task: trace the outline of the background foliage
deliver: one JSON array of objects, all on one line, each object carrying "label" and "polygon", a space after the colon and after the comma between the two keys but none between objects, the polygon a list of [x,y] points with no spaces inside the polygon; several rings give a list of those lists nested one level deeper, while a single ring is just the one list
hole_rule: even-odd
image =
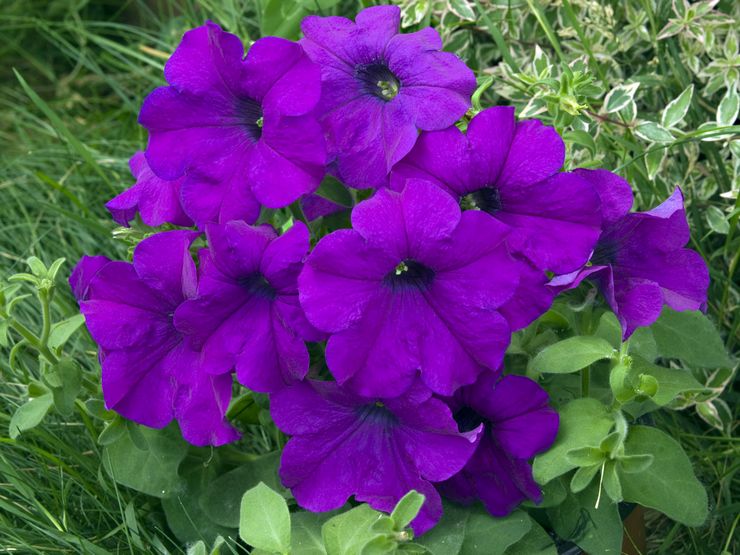
[{"label": "background foliage", "polygon": [[[568,166],[602,167],[617,171],[632,183],[640,210],[653,207],[680,185],[686,195],[693,247],[708,261],[712,279],[707,312],[720,329],[728,352],[738,353],[740,288],[735,277],[740,251],[738,230],[740,177],[739,96],[740,55],[738,51],[740,5],[730,0],[686,4],[679,0],[546,0],[403,0],[404,25],[410,29],[434,23],[449,49],[458,53],[490,87],[483,94],[483,104],[514,104],[519,116],[535,116],[558,128],[568,142]],[[5,0],[0,15],[0,280],[26,269],[25,259],[34,255],[48,264],[61,256],[68,260],[58,280],[84,252],[125,258],[132,234],[114,237],[114,226],[102,204],[132,183],[126,161],[147,139],[135,122],[144,94],[163,82],[162,66],[185,30],[210,18],[246,40],[268,33],[297,38],[299,19],[308,13],[336,13],[351,16],[370,2],[355,0],[199,0],[163,1]],[[167,521],[160,499],[117,485],[101,467],[106,447],[129,426],[85,399],[98,395],[98,366],[93,343],[85,333],[73,334],[62,350],[81,370],[74,391],[35,391],[40,366],[32,349],[11,349],[0,325],[0,369],[0,552],[182,552],[173,534],[199,536],[189,519]],[[740,507],[738,492],[738,440],[733,435],[738,410],[737,393],[731,390],[731,373],[701,376],[716,392],[684,410],[660,417],[658,425],[683,444],[710,496],[711,517],[702,528],[690,529],[648,512],[650,553],[716,553],[733,550],[733,536]],[[51,412],[42,424],[15,438],[9,432],[10,417],[31,397],[39,400],[48,392],[60,407],[71,394],[68,410]],[[188,487],[196,488],[213,454],[207,449],[163,454],[163,469],[184,461],[191,470]],[[243,463],[273,449],[279,440],[255,425],[239,447]],[[63,283],[51,303],[51,320],[60,321],[77,314],[71,295]],[[41,313],[29,298],[16,306],[16,316],[34,330],[42,328]],[[267,416],[258,398],[240,409],[243,422],[258,424]],[[130,436],[146,442],[145,432],[132,431]]]}]

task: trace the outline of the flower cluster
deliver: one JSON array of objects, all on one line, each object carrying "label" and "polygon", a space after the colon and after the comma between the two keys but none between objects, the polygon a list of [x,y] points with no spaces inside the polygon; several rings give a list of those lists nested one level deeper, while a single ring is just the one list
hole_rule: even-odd
[{"label": "flower cluster", "polygon": [[[426,503],[412,524],[417,534],[428,530],[442,515],[441,493],[464,504],[480,499],[493,515],[506,515],[524,499],[541,499],[528,460],[553,444],[559,417],[548,405],[548,395],[533,379],[504,373],[503,358],[512,334],[546,313],[556,294],[587,279],[596,282],[622,324],[624,336],[654,321],[665,303],[680,311],[704,305],[709,276],[700,255],[684,247],[689,237],[680,190],[653,211],[631,214],[632,192],[627,182],[606,170],[563,171],[565,147],[556,131],[535,120],[517,121],[511,107],[492,107],[470,114],[475,77],[460,59],[441,50],[440,36],[432,29],[401,35],[399,8],[384,5],[361,11],[354,22],[340,17],[306,17],[300,43],[272,37],[257,40],[244,56],[241,40],[210,22],[186,33],[164,69],[168,85],[154,90],[145,101],[138,121],[149,131],[149,146],[130,160],[136,184],[106,205],[116,221],[125,226],[137,215],[149,226],[168,224],[188,228],[152,234],[137,245],[131,263],[85,256],[70,280],[92,336],[99,345],[105,405],[131,420],[158,428],[176,419],[185,438],[195,445],[222,445],[240,437],[226,419],[234,376],[243,387],[270,395],[271,414],[277,427],[291,437],[283,451],[280,476],[301,506],[317,512],[339,508],[351,497],[387,511],[411,488],[426,494]],[[266,222],[288,204],[317,218],[339,208],[314,192],[328,173],[349,187],[372,190],[351,210],[351,226],[325,234],[298,220],[277,230]],[[325,363],[310,365],[308,341],[325,347]]]}]

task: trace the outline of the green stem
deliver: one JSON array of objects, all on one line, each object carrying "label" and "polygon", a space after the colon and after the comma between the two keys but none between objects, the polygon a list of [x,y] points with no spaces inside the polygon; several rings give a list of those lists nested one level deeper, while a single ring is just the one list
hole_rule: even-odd
[{"label": "green stem", "polygon": [[32,331],[22,324],[10,318],[4,313],[0,313],[0,317],[8,320],[8,325],[26,340],[27,343],[41,354],[53,365],[59,362],[58,358],[53,354],[46,344],[41,342],[41,341]]},{"label": "green stem", "polygon": [[581,370],[581,397],[589,397],[590,379],[590,367],[586,367]]},{"label": "green stem", "polygon": [[39,341],[40,345],[47,346],[51,328],[50,301],[51,297],[49,292],[42,289],[38,291],[38,296],[42,309],[42,329]]}]

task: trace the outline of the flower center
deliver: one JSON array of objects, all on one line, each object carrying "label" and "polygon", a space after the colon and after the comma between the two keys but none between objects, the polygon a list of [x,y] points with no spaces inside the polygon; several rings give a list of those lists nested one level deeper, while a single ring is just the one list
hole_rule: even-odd
[{"label": "flower center", "polygon": [[356,412],[359,419],[365,422],[390,427],[396,425],[398,422],[398,418],[380,401],[357,407]]},{"label": "flower center", "polygon": [[238,99],[236,109],[238,125],[244,130],[249,138],[254,142],[258,141],[261,137],[263,124],[263,112],[260,103],[250,98],[247,97]]},{"label": "flower center", "polygon": [[490,421],[480,415],[470,407],[465,406],[461,408],[454,414],[454,418],[458,425],[459,431],[462,433],[476,429],[481,424],[490,425]]},{"label": "flower center", "polygon": [[401,85],[399,80],[390,70],[385,63],[377,62],[373,63],[358,65],[355,69],[355,76],[361,83],[366,92],[375,96],[386,102],[392,100],[398,93]]},{"label": "flower center", "polygon": [[614,263],[619,249],[619,245],[616,241],[610,240],[603,240],[598,242],[589,261],[591,265],[609,265]]},{"label": "flower center", "polygon": [[462,209],[466,210],[480,210],[488,213],[493,214],[502,209],[502,205],[500,195],[498,188],[491,186],[485,186],[462,197],[460,204]]},{"label": "flower center", "polygon": [[435,273],[432,269],[416,261],[408,259],[401,262],[397,265],[395,269],[387,274],[384,279],[384,284],[394,290],[415,289],[422,290],[427,288],[433,280]]},{"label": "flower center", "polygon": [[276,295],[276,291],[263,275],[259,272],[255,272],[238,280],[239,285],[245,288],[252,295],[269,300],[275,299]]}]

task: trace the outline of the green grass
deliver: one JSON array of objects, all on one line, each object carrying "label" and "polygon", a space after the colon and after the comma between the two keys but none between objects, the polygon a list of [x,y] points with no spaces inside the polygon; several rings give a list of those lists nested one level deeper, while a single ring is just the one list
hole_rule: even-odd
[{"label": "green grass", "polygon": [[[738,25],[738,5],[726,0],[676,36],[661,39],[661,31],[674,15],[667,0],[632,0],[606,3],[569,0],[559,2],[479,0],[450,2],[457,14],[438,1],[433,12],[414,11],[417,2],[403,2],[410,25],[436,24],[450,48],[460,53],[480,75],[493,75],[493,85],[484,95],[484,103],[514,103],[519,112],[533,100],[545,110],[537,116],[567,134],[570,166],[587,165],[616,169],[633,184],[640,209],[653,207],[679,184],[686,194],[693,235],[692,244],[708,261],[712,278],[708,312],[720,328],[729,350],[737,353],[740,291],[735,274],[740,253],[738,201],[730,193],[740,188],[740,142],[736,127],[716,141],[701,141],[716,131],[697,131],[702,123],[715,120],[717,107],[740,67],[725,39]],[[253,0],[164,2],[158,1],[5,0],[0,13],[0,279],[25,269],[24,260],[33,254],[48,263],[61,256],[67,259],[66,272],[84,252],[124,258],[128,245],[112,238],[113,225],[102,204],[132,183],[126,163],[132,152],[145,146],[146,134],[135,124],[139,105],[149,90],[162,83],[162,65],[184,31],[210,18],[246,39],[259,36],[260,29],[290,33],[296,28],[264,7],[276,4]],[[102,428],[80,407],[69,419],[51,413],[39,427],[13,441],[7,434],[10,415],[26,400],[28,379],[38,376],[38,365],[30,351],[20,351],[14,368],[0,355],[0,552],[41,553],[177,553],[185,550],[170,535],[159,501],[116,485],[102,470],[97,436]],[[732,435],[738,407],[736,392],[723,394],[732,411],[731,423],[721,432],[699,419],[692,408],[662,416],[658,424],[683,443],[710,495],[711,518],[703,528],[687,529],[653,512],[648,515],[650,553],[717,553],[738,548],[732,537],[740,507],[737,485],[740,445]],[[637,120],[659,121],[662,109],[693,82],[696,93],[675,141],[653,144],[636,133]],[[66,349],[84,367],[87,394],[96,394],[99,369],[92,342],[80,332]],[[634,118],[627,110],[606,114],[602,105],[607,91],[627,82],[639,82]],[[53,308],[56,319],[72,315],[77,311],[70,294],[63,286]],[[32,302],[21,306],[20,314],[31,328],[38,327],[40,316]],[[559,65],[582,58],[585,78],[580,81]],[[358,11],[360,2],[345,0],[329,11],[350,15]],[[666,156],[655,177],[646,164],[664,151]],[[548,56],[534,72],[535,44]],[[690,34],[712,33],[703,45]]]}]

